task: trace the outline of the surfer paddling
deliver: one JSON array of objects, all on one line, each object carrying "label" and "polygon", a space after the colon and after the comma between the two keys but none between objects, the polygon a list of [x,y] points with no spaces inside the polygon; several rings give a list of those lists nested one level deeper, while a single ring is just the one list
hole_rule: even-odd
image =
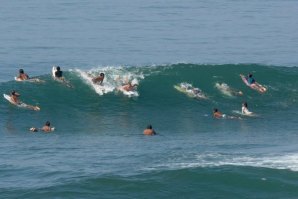
[{"label": "surfer paddling", "polygon": [[12,102],[16,105],[19,105],[21,103],[19,99],[20,95],[20,94],[13,90],[11,93],[10,98]]},{"label": "surfer paddling", "polygon": [[41,109],[37,106],[34,106],[26,104],[21,101],[20,102],[19,96],[20,98],[20,94],[13,90],[10,95],[11,96],[9,96],[5,94],[4,93],[4,98],[8,100],[10,103],[19,107],[33,110],[38,111]]},{"label": "surfer paddling", "polygon": [[223,119],[227,118],[230,119],[241,119],[243,118],[231,116],[227,116],[227,115],[222,113],[216,108],[214,108],[213,111],[213,117],[217,119]]},{"label": "surfer paddling", "polygon": [[92,82],[95,84],[99,83],[101,86],[105,77],[104,73],[100,73],[100,75],[92,79]]},{"label": "surfer paddling", "polygon": [[49,121],[47,121],[44,126],[40,129],[33,127],[29,129],[30,131],[34,132],[38,132],[40,130],[46,133],[48,133],[53,131],[56,129],[53,127],[51,127],[51,125]]},{"label": "surfer paddling", "polygon": [[152,125],[148,125],[146,129],[145,129],[143,133],[145,134],[143,135],[148,135],[153,136],[151,135],[156,135],[156,133],[154,129],[153,130]]},{"label": "surfer paddling", "polygon": [[54,65],[52,69],[52,74],[55,80],[57,80],[65,85],[70,88],[74,88],[73,87],[69,82],[70,81],[65,80],[65,78],[63,76],[63,70],[62,72],[60,66],[55,67]]},{"label": "surfer paddling", "polygon": [[240,76],[246,85],[250,87],[255,90],[256,90],[261,93],[263,93],[267,91],[267,89],[263,86],[255,81],[255,79],[254,79],[252,74],[250,73],[251,74],[247,74],[249,75],[245,77],[244,75],[240,74]]},{"label": "surfer paddling", "polygon": [[223,118],[227,117],[226,116],[226,115],[221,113],[217,108],[214,108],[213,113],[213,117],[218,119]]},{"label": "surfer paddling", "polygon": [[134,83],[136,84],[132,84],[130,81],[128,84],[122,86],[122,89],[129,92],[130,91],[134,91],[136,88],[138,84]]},{"label": "surfer paddling", "polygon": [[25,73],[23,69],[19,69],[19,74],[17,78],[18,81],[28,80],[29,78],[29,76]]}]

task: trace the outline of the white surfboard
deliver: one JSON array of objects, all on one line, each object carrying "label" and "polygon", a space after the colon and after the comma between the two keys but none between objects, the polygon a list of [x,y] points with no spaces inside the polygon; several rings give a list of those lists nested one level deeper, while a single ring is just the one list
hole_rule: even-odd
[{"label": "white surfboard", "polygon": [[[42,131],[42,128],[38,128],[32,127],[29,129],[29,131],[34,132]],[[55,127],[51,127],[50,133],[51,132],[55,131]],[[49,132],[44,132],[47,133]]]},{"label": "white surfboard", "polygon": [[139,95],[139,94],[136,90],[130,91],[128,91],[124,89],[123,88],[122,86],[117,89],[120,91],[125,95],[129,97],[138,97]]},{"label": "white surfboard", "polygon": [[239,115],[250,117],[257,117],[258,115],[252,112],[250,113],[252,114],[243,114],[241,111],[237,110],[233,110],[232,112]]},{"label": "white surfboard", "polygon": [[40,83],[44,83],[45,81],[38,78],[31,78],[24,80],[19,79],[21,78],[15,77],[14,76],[15,81],[20,82],[25,82]]},{"label": "white surfboard", "polygon": [[20,108],[29,109],[31,110],[40,111],[40,107],[36,106],[29,105],[22,102],[18,103],[16,103],[12,100],[10,96],[6,94],[3,94],[4,98],[12,104]]},{"label": "white surfboard", "polygon": [[53,78],[57,78],[55,76],[55,73],[57,70],[56,66],[53,66],[52,69],[52,74]]},{"label": "white surfboard", "polygon": [[208,97],[198,88],[193,87],[191,84],[184,82],[181,83],[177,85],[174,85],[174,88],[180,92],[184,93],[185,94],[190,97],[200,99],[208,99]]}]

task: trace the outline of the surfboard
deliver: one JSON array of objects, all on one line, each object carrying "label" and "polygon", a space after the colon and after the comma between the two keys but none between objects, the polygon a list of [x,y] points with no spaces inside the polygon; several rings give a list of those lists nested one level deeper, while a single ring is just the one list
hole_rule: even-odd
[{"label": "surfboard", "polygon": [[55,76],[55,72],[57,71],[57,67],[55,66],[53,66],[52,69],[52,76],[54,80],[61,83],[66,86],[70,88],[74,88],[73,87],[70,83],[69,81],[65,80],[65,78],[63,77],[59,78]]},{"label": "surfboard", "polygon": [[263,86],[257,82],[254,83],[255,86],[254,86],[251,84],[249,84],[246,78],[243,74],[240,74],[240,76],[242,80],[246,85],[252,89],[257,91],[261,93],[263,93],[267,91],[267,89]]},{"label": "surfboard", "polygon": [[125,95],[129,97],[138,97],[139,95],[139,94],[136,90],[130,91],[126,91],[128,90],[123,89],[122,85],[121,87],[118,87],[119,92],[120,91]]},{"label": "surfboard", "polygon": [[206,95],[198,88],[193,87],[191,84],[184,82],[181,83],[177,85],[174,85],[174,88],[180,92],[181,92],[192,98],[203,99],[208,99]]},{"label": "surfboard", "polygon": [[233,110],[232,112],[239,115],[243,116],[252,117],[257,117],[258,115],[252,112],[250,113],[252,114],[243,114],[241,111],[237,110]]},{"label": "surfboard", "polygon": [[12,104],[20,108],[29,109],[31,110],[40,111],[40,107],[36,106],[29,105],[24,103],[25,102],[16,103],[13,101],[12,101],[10,96],[6,94],[3,94],[4,98]]},{"label": "surfboard", "polygon": [[[29,131],[34,132],[42,131],[42,128],[38,128],[32,127],[29,129]],[[55,127],[51,127],[51,131],[49,131],[51,132],[55,131]],[[45,133],[49,133],[49,132],[45,132]]]},{"label": "surfboard", "polygon": [[21,78],[15,77],[14,76],[15,81],[20,82],[25,82],[40,83],[44,83],[45,81],[38,78],[31,78],[24,80],[19,79]]}]

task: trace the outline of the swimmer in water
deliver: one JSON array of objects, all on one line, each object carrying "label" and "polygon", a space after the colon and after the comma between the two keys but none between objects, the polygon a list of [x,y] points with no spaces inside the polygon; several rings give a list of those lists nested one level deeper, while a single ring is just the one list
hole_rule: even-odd
[{"label": "swimmer in water", "polygon": [[148,135],[153,136],[151,135],[156,135],[156,133],[152,127],[152,125],[148,125],[146,129],[145,129],[143,133],[145,134],[143,135]]}]

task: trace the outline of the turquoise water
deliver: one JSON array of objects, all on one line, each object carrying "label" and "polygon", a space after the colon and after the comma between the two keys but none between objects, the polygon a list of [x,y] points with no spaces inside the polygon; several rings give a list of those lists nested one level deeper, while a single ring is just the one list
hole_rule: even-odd
[{"label": "turquoise water", "polygon": [[[252,1],[248,2],[222,1],[184,1],[131,1],[127,2],[117,1],[62,1],[38,2],[30,0],[25,2],[11,1],[3,2],[0,8],[0,36],[1,40],[0,59],[0,93],[8,93],[14,89],[21,93],[21,99],[26,103],[40,106],[42,111],[38,112],[18,108],[8,103],[3,97],[0,102],[0,198],[7,198],[298,198],[297,172],[298,168],[297,137],[298,86],[297,51],[297,1]],[[193,99],[173,88],[181,82],[187,82],[200,89],[208,96],[207,100]],[[252,72],[256,80],[269,90],[264,94],[260,94],[246,86],[238,75]],[[132,79],[137,80],[139,96],[130,98],[115,89],[124,82]],[[73,88],[69,88],[53,80],[50,74],[52,65],[60,65]],[[15,82],[13,78],[21,66],[29,75],[43,79],[45,83]],[[243,91],[243,96],[226,96],[215,88],[215,84],[224,82],[234,89]],[[41,127],[48,119],[57,130],[51,134],[31,133],[27,130],[32,126]],[[90,85],[90,78],[104,71],[106,75],[104,85],[107,93],[102,95],[98,86]],[[237,114],[243,101],[248,101],[249,110],[255,113],[256,117],[247,117]],[[211,114],[214,107],[222,112],[237,119],[214,119]],[[150,137],[142,135],[143,129],[150,123],[159,135]]]}]

